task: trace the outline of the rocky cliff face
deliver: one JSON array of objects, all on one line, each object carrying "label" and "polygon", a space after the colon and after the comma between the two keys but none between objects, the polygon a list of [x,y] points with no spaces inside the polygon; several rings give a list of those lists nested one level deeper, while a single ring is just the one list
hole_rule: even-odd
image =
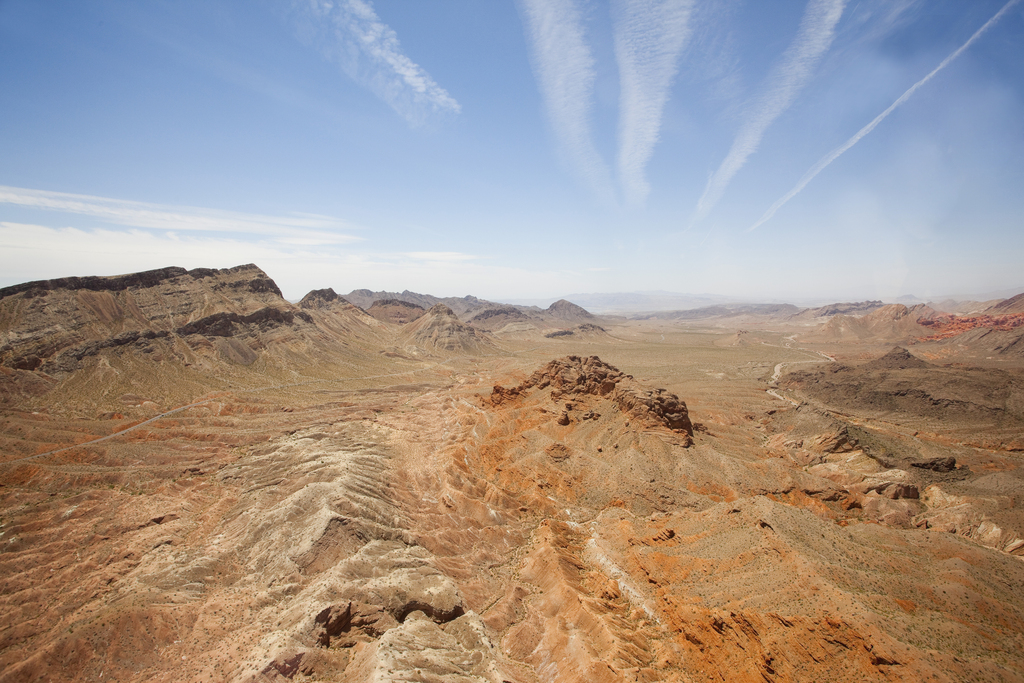
[{"label": "rocky cliff face", "polygon": [[230,380],[256,385],[279,382],[300,373],[316,377],[332,366],[372,365],[381,348],[391,342],[393,332],[328,289],[312,292],[297,306],[284,300],[275,282],[253,264],[218,270],[169,268],[123,276],[71,278],[28,283],[0,290],[0,402],[8,405],[59,389],[53,401],[78,403],[88,394],[97,408],[115,409],[133,396],[160,406],[171,396],[187,396],[227,385]]},{"label": "rocky cliff face", "polygon": [[123,276],[72,278],[28,283],[0,290],[0,363],[11,368],[42,371],[52,375],[64,375],[80,367],[83,360],[103,350],[129,346],[138,351],[165,355],[176,340],[191,340],[193,346],[216,345],[225,360],[247,364],[255,360],[254,346],[216,340],[248,337],[251,342],[274,328],[310,322],[309,316],[286,303],[274,281],[253,264],[222,270],[168,268]]},{"label": "rocky cliff face", "polygon": [[[608,397],[621,412],[636,418],[643,426],[664,427],[685,436],[687,445],[693,438],[693,430],[686,406],[677,396],[662,389],[645,389],[629,376],[602,361],[596,356],[585,358],[569,356],[549,363],[520,385],[509,389],[496,385],[492,393],[491,400],[492,406],[523,395],[532,389],[543,390],[551,387],[551,398],[557,400],[567,396],[579,400],[585,396]],[[568,410],[560,413],[559,424],[568,424],[571,420]]]},{"label": "rocky cliff face", "polygon": [[360,308],[340,297],[332,288],[310,291],[299,303],[298,307],[307,312],[316,324],[320,332],[319,345],[336,350],[338,345],[349,349],[362,346],[366,353],[373,354],[379,352],[379,347],[387,343],[392,337],[392,333],[386,325]]}]

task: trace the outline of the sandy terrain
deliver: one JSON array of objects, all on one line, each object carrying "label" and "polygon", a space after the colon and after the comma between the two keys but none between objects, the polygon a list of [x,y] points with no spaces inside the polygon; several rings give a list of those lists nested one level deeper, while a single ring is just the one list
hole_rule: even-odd
[{"label": "sandy terrain", "polygon": [[[81,365],[50,379],[5,364],[7,398],[0,416],[0,681],[69,680],[174,681],[701,681],[1024,680],[1024,584],[1021,452],[1012,419],[1020,411],[1012,362],[985,372],[882,359],[893,344],[872,339],[804,341],[800,324],[745,325],[744,331],[678,320],[602,320],[602,335],[470,334],[443,310],[414,328],[376,321],[325,296],[306,321],[237,331],[257,358],[246,364],[230,352],[177,347],[187,366],[156,338],[153,353],[123,345],[83,357]],[[982,407],[942,409],[904,391],[906,381],[936,397],[965,371],[978,386],[962,399]],[[999,431],[984,421],[989,380],[1005,386]],[[847,375],[871,389],[844,393],[854,382],[827,382]]]}]

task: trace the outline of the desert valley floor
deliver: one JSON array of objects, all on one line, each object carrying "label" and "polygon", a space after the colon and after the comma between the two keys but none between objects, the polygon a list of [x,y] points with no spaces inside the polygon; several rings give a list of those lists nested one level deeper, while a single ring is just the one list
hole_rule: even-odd
[{"label": "desert valley floor", "polygon": [[566,302],[533,312],[505,306],[467,313],[450,306],[346,301],[322,289],[291,305],[261,270],[247,266],[220,271],[168,269],[118,278],[70,278],[0,290],[0,681],[783,681],[1024,681],[1024,350],[1019,327],[976,326],[942,336],[898,306],[857,315],[595,318]]}]

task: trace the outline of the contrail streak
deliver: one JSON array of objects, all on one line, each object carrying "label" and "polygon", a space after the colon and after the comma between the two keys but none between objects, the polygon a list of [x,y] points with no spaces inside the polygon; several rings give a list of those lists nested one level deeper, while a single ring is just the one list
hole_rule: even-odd
[{"label": "contrail streak", "polygon": [[614,190],[609,169],[595,148],[590,123],[591,108],[596,77],[595,62],[584,33],[581,8],[576,0],[521,0],[518,4],[531,50],[531,59],[552,130],[558,139],[561,155],[574,173],[602,200],[614,202]]},{"label": "contrail streak", "polygon": [[846,0],[809,0],[797,35],[767,79],[763,92],[747,110],[748,117],[739,130],[725,159],[711,177],[697,206],[692,224],[706,217],[721,198],[732,179],[757,149],[766,130],[791,104],[811,76],[815,67],[832,43],[836,26],[845,8]]},{"label": "contrail streak", "polygon": [[980,28],[959,48],[948,56],[933,70],[923,78],[913,85],[890,106],[843,144],[835,149],[820,160],[803,176],[794,188],[773,204],[757,222],[747,229],[748,234],[772,218],[779,209],[806,187],[814,177],[873,130],[890,114],[898,107],[907,101],[916,91],[930,80],[940,71],[962,54],[966,50],[985,32],[999,20],[1018,0],[1009,0],[997,13]]},{"label": "contrail streak", "polygon": [[335,63],[353,80],[369,90],[390,106],[412,126],[422,125],[434,114],[459,114],[461,105],[421,67],[404,54],[395,31],[381,21],[369,0],[308,0],[304,3],[296,2],[302,27],[301,35],[318,49],[327,60]]},{"label": "contrail streak", "polygon": [[663,111],[672,81],[677,71],[678,59],[691,33],[690,19],[695,0],[614,0],[612,4],[614,47],[619,67],[621,85],[618,166],[618,172],[626,202],[635,206],[643,204],[650,190],[644,171],[658,139]]}]

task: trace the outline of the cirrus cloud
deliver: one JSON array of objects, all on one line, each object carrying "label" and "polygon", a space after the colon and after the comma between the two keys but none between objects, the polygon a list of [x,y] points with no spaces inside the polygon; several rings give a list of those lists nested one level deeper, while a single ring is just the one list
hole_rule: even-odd
[{"label": "cirrus cloud", "polygon": [[300,35],[329,61],[334,63],[353,80],[368,89],[414,126],[420,125],[435,114],[459,114],[462,106],[422,68],[403,52],[396,32],[380,20],[369,0],[303,0],[296,3],[301,26]]}]

